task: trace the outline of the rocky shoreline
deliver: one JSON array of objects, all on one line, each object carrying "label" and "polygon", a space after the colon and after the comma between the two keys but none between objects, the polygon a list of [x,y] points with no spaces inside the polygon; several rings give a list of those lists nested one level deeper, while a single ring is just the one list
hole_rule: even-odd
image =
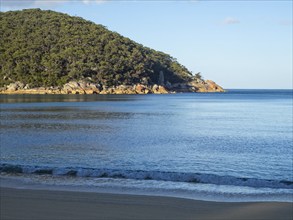
[{"label": "rocky shoreline", "polygon": [[129,85],[123,85],[108,87],[104,85],[87,82],[81,80],[79,81],[71,81],[63,85],[63,87],[46,87],[30,88],[30,86],[18,81],[10,84],[1,88],[0,89],[0,94],[166,94],[170,93],[191,92],[224,92],[225,90],[214,82],[210,80],[194,80],[190,82],[186,83],[180,83],[172,84],[167,82],[166,84],[162,85],[156,85],[158,84],[150,85],[139,84]]}]

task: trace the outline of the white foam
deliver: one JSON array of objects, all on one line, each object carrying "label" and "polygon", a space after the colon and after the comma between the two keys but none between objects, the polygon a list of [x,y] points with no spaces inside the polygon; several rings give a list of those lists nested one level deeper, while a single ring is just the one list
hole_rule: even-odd
[{"label": "white foam", "polygon": [[7,164],[2,164],[0,167],[0,171],[9,172],[21,172],[18,170],[22,170],[22,173],[29,174],[40,174],[51,173],[56,176],[69,176],[86,177],[105,178],[122,179],[145,180],[152,180],[163,181],[188,183],[199,184],[208,184],[232,186],[244,186],[258,188],[288,189],[293,189],[293,181],[289,180],[271,180],[252,178],[243,177],[225,176],[221,176],[213,174],[201,173],[168,172],[164,171],[153,171],[131,170],[102,169],[87,168],[75,167],[64,167],[32,166],[11,165]]}]

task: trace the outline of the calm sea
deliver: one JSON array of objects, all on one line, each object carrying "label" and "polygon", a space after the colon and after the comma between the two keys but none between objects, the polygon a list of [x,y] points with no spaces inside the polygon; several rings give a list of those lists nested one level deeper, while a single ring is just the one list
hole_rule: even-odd
[{"label": "calm sea", "polygon": [[63,185],[113,191],[174,195],[175,196],[209,200],[246,201],[293,201],[293,170],[292,166],[293,156],[293,125],[292,90],[231,90],[225,93],[204,94],[133,95],[1,95],[1,159],[0,168],[2,177],[13,176],[44,184]]}]

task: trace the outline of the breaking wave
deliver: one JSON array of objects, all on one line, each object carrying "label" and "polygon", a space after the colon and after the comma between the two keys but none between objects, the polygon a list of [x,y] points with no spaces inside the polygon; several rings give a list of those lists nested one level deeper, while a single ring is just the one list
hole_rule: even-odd
[{"label": "breaking wave", "polygon": [[293,181],[283,180],[274,180],[251,178],[228,176],[221,176],[213,174],[199,173],[174,172],[158,171],[129,170],[109,169],[88,168],[76,167],[59,167],[37,166],[22,165],[4,164],[0,164],[0,172],[3,173],[35,174],[40,175],[45,174],[55,176],[70,176],[83,177],[106,178],[131,179],[138,180],[156,180],[161,181],[182,182],[208,184],[222,185],[245,186],[257,188],[291,189],[293,189]]}]

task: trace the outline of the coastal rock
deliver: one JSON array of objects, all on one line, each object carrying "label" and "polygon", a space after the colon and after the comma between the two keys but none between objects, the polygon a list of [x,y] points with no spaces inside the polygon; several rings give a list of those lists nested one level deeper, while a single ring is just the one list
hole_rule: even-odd
[{"label": "coastal rock", "polygon": [[[116,87],[115,87],[113,91],[113,94],[134,94],[136,93],[132,90],[131,89],[131,87],[124,85],[120,85]],[[130,92],[132,91],[132,93]]]},{"label": "coastal rock", "polygon": [[213,81],[211,80],[207,80],[205,81],[197,79],[188,83],[187,86],[189,86],[190,89],[193,88],[192,90],[195,92],[225,92],[225,90],[220,86]]},{"label": "coastal rock", "polygon": [[152,92],[155,94],[167,94],[168,92],[165,87],[160,85],[158,86],[159,85],[154,85],[152,89]]},{"label": "coastal rock", "polygon": [[149,89],[145,89],[144,92],[144,94],[150,94],[151,92],[151,90]]},{"label": "coastal rock", "polygon": [[47,92],[51,90],[47,90],[47,89],[43,87],[39,87],[39,88],[30,89],[30,93],[35,94],[50,94],[50,92]]},{"label": "coastal rock", "polygon": [[189,84],[183,83],[177,83],[172,85],[172,90],[176,92],[182,92],[180,93],[189,92],[196,92],[193,90],[192,89],[193,86]]},{"label": "coastal rock", "polygon": [[61,94],[98,94],[101,92],[100,87],[101,86],[93,83],[89,83],[84,81],[77,81],[79,82],[73,81],[71,81],[65,84],[64,85],[62,89]]},{"label": "coastal rock", "polygon": [[223,92],[224,90],[221,86],[217,85],[214,81],[210,80],[206,80],[206,84],[208,85],[208,90],[210,91],[219,92]]},{"label": "coastal rock", "polygon": [[74,81],[72,81],[68,82],[67,84],[64,84],[72,88],[73,89],[79,89],[80,88],[80,84],[78,82]]},{"label": "coastal rock", "polygon": [[129,88],[127,90],[126,89],[124,94],[135,94],[137,93],[133,90]]},{"label": "coastal rock", "polygon": [[87,83],[84,81],[78,81],[78,83],[77,83],[79,88],[85,90],[88,88],[88,83]]},{"label": "coastal rock", "polygon": [[25,84],[19,81],[16,82],[12,83],[11,83],[7,86],[6,90],[9,91],[16,91],[20,89],[23,89],[25,85],[23,85]]},{"label": "coastal rock", "polygon": [[62,89],[64,94],[76,94],[76,89],[77,91],[80,87],[78,83],[74,81],[71,81],[63,85],[63,89]]},{"label": "coastal rock", "polygon": [[158,85],[156,84],[155,83],[152,87],[152,92],[155,93],[153,92],[158,90]]},{"label": "coastal rock", "polygon": [[161,94],[167,94],[168,92],[164,86],[159,86],[158,92]]},{"label": "coastal rock", "polygon": [[30,85],[28,84],[27,83],[23,89],[28,90],[26,89],[30,89]]},{"label": "coastal rock", "polygon": [[80,81],[71,81],[65,84],[64,84],[62,88],[56,87],[47,87],[32,88],[28,85],[24,85],[24,83],[18,82],[12,83],[5,87],[0,89],[0,93],[5,94],[152,94],[163,94],[181,92],[224,92],[224,89],[213,81],[209,80],[204,81],[196,79],[191,81],[187,83],[178,83],[172,84],[167,81],[165,86],[155,84],[153,85],[144,85],[140,83],[133,85],[121,85],[109,87],[105,85],[96,84],[92,82]]},{"label": "coastal rock", "polygon": [[135,85],[135,92],[138,94],[145,94],[144,89],[145,91],[145,86],[142,85],[142,84],[139,84]]},{"label": "coastal rock", "polygon": [[111,89],[110,91],[107,87],[107,89],[103,89],[99,94],[111,94]]},{"label": "coastal rock", "polygon": [[93,92],[93,94],[98,94],[101,90],[101,86],[99,84],[89,83],[88,84],[86,89],[88,90],[92,90]]},{"label": "coastal rock", "polygon": [[92,83],[87,83],[83,88],[83,89],[85,92],[85,94],[99,94],[101,90],[100,91],[100,86]]}]

